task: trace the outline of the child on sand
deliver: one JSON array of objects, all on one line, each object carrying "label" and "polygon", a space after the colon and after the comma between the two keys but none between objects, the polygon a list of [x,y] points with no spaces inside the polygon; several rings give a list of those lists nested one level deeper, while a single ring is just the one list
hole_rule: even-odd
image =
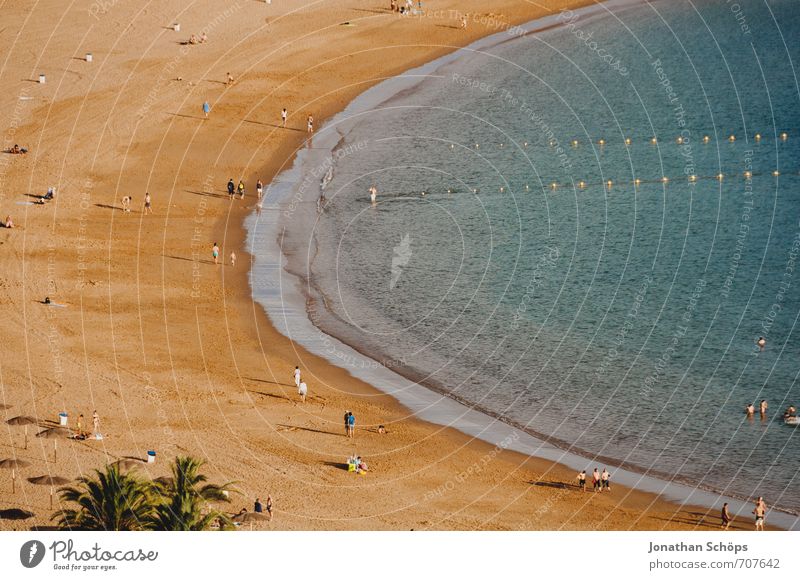
[{"label": "child on sand", "polygon": [[313,132],[313,116],[309,113],[307,120],[307,131],[310,136]]},{"label": "child on sand", "polygon": [[144,213],[145,215],[150,214],[152,214],[151,197],[149,193],[145,193],[144,208]]},{"label": "child on sand", "polygon": [[215,242],[212,249],[212,255],[214,262],[214,264],[218,264],[219,251],[220,251],[218,246],[216,242]]}]

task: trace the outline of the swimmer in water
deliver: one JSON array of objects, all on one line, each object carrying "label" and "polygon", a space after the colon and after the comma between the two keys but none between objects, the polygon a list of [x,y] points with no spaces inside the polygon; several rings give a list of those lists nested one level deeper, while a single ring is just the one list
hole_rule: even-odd
[{"label": "swimmer in water", "polygon": [[796,415],[796,410],[794,406],[789,406],[786,410],[784,414],[784,419],[789,418],[794,418]]},{"label": "swimmer in water", "polygon": [[377,193],[377,189],[373,184],[369,189],[371,203],[374,204],[376,203]]},{"label": "swimmer in water", "polygon": [[758,338],[757,344],[762,352],[763,351],[765,347],[766,343],[766,341],[764,337],[762,336]]},{"label": "swimmer in water", "polygon": [[753,415],[755,410],[753,404],[748,404],[745,409],[745,411],[748,417],[754,416]]},{"label": "swimmer in water", "polygon": [[762,417],[766,415],[766,412],[768,408],[768,404],[766,400],[761,400],[760,403],[760,414]]}]

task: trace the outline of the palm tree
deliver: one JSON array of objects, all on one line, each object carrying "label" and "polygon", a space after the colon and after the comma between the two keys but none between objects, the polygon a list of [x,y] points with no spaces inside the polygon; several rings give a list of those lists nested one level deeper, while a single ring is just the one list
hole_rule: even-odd
[{"label": "palm tree", "polygon": [[121,472],[117,465],[108,465],[104,471],[96,470],[96,478],[86,476],[79,478],[77,487],[62,487],[59,492],[62,501],[77,504],[77,508],[63,509],[54,513],[51,519],[58,519],[58,524],[61,529],[102,531],[127,531],[151,529],[154,510],[152,483]]},{"label": "palm tree", "polygon": [[214,501],[229,502],[228,493],[232,489],[233,483],[227,483],[222,485],[208,484],[206,476],[200,473],[200,469],[204,464],[203,460],[178,456],[172,467],[172,477],[163,479],[155,484],[156,492],[161,498],[151,519],[154,529],[173,531],[196,531],[207,530],[216,519],[220,522],[220,529],[232,528],[232,523],[228,515],[208,507],[208,502]]}]

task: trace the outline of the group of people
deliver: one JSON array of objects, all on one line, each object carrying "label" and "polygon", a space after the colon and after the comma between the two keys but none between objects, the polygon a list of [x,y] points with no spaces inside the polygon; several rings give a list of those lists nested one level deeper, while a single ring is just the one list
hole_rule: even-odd
[{"label": "group of people", "polygon": [[[415,12],[413,0],[407,0],[403,3],[398,0],[390,0],[390,9],[392,12],[396,12],[402,15],[410,15]],[[418,8],[420,15],[422,12],[421,1],[418,0]]]},{"label": "group of people", "polygon": [[344,424],[347,438],[354,438],[355,422],[355,417],[353,413],[349,410],[344,413]]},{"label": "group of people", "polygon": [[81,440],[85,440],[91,436],[98,440],[102,438],[100,431],[100,419],[96,409],[92,416],[92,432],[84,431],[84,415],[80,414],[77,420],[74,437],[74,439]]},{"label": "group of people", "polygon": [[368,468],[367,464],[361,456],[353,455],[348,458],[347,463],[349,472],[354,472],[357,474],[362,474],[367,472]]},{"label": "group of people", "polygon": [[202,31],[199,37],[193,33],[188,40],[188,44],[193,45],[205,43],[208,39],[205,31]]},{"label": "group of people", "polygon": [[[594,468],[592,479],[593,489],[595,492],[600,491],[611,491],[610,484],[610,474],[605,467],[602,472],[598,472],[598,468]],[[587,475],[585,470],[583,470],[577,474],[578,485],[581,491],[585,492]]]},{"label": "group of people", "polygon": [[20,147],[18,144],[14,144],[11,148],[6,151],[11,154],[26,154],[28,151],[28,149],[24,147]]},{"label": "group of people", "polygon": [[270,521],[272,519],[273,505],[273,501],[271,495],[268,495],[265,504],[262,504],[259,498],[255,499],[253,511],[256,513],[262,513],[267,512]]},{"label": "group of people", "polygon": [[[132,212],[133,197],[130,195],[124,195],[121,200],[123,212],[128,213]],[[152,214],[152,198],[149,192],[147,192],[144,198],[143,211],[143,215]]]},{"label": "group of people", "polygon": [[[794,420],[797,416],[795,406],[791,405],[786,408],[783,414],[784,421],[788,419]],[[766,400],[762,399],[759,404],[759,412],[762,419],[765,419],[768,408],[768,403]],[[756,411],[754,404],[750,403],[745,406],[745,413],[748,418],[753,417]]]},{"label": "group of people", "polygon": [[[767,507],[763,497],[760,496],[755,502],[755,506],[751,513],[755,516],[755,530],[760,532],[764,530]],[[721,510],[721,529],[728,529],[733,520],[729,510],[729,505],[726,501]]]}]

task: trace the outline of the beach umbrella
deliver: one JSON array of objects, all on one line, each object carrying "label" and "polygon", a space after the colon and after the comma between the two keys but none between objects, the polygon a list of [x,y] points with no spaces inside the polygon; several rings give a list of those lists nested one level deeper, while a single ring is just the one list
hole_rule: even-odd
[{"label": "beach umbrella", "polygon": [[0,519],[17,520],[23,520],[31,518],[36,515],[32,512],[18,508],[10,508],[12,509],[0,510]]},{"label": "beach umbrella", "polygon": [[15,493],[16,470],[22,468],[27,467],[31,464],[26,461],[18,459],[5,459],[0,462],[0,468],[12,470],[12,494]]},{"label": "beach umbrella", "polygon": [[7,425],[18,426],[24,426],[25,438],[25,442],[24,449],[27,449],[28,441],[28,425],[36,425],[38,422],[36,418],[29,416],[16,416],[6,421]]},{"label": "beach umbrella", "polygon": [[123,458],[113,463],[123,472],[133,469],[141,468],[144,463],[142,460],[130,458]]},{"label": "beach umbrella", "polygon": [[60,485],[64,485],[70,482],[70,480],[60,476],[43,475],[43,476],[28,478],[28,481],[36,485],[46,485],[50,486],[50,509],[53,510],[53,486]]},{"label": "beach umbrella", "polygon": [[36,435],[37,438],[52,439],[54,447],[54,462],[57,462],[57,440],[60,438],[68,438],[72,435],[70,430],[62,427],[56,427],[42,431]]}]

